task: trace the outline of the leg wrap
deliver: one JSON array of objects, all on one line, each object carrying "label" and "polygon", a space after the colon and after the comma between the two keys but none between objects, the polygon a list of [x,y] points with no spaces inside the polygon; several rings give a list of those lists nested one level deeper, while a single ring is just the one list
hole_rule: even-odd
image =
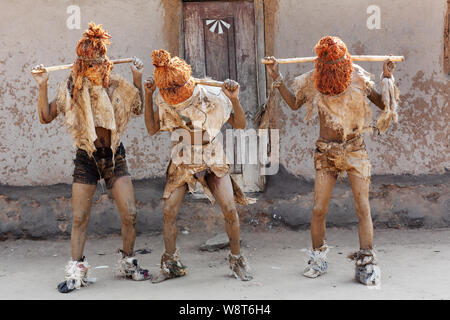
[{"label": "leg wrap", "polygon": [[123,277],[137,281],[147,280],[151,278],[148,270],[141,268],[138,264],[137,258],[133,256],[126,256],[121,249],[119,252],[120,257],[117,264],[115,270],[115,277]]},{"label": "leg wrap", "polygon": [[250,268],[244,256],[240,255],[233,255],[230,251],[229,256],[229,264],[232,275],[237,279],[239,279],[243,281],[248,281],[253,279],[253,278],[250,274]]},{"label": "leg wrap", "polygon": [[63,293],[67,293],[80,288],[88,285],[87,274],[90,267],[85,257],[80,260],[82,261],[70,260],[65,268],[65,281],[59,284],[58,287],[59,292]]},{"label": "leg wrap", "polygon": [[161,267],[160,272],[152,276],[152,283],[158,283],[168,279],[171,279],[184,276],[187,272],[186,267],[179,259],[179,254],[177,249],[174,254],[170,254],[166,252],[164,252],[161,258]]},{"label": "leg wrap", "polygon": [[172,278],[184,276],[187,273],[186,268],[179,259],[179,254],[178,250],[173,254],[169,254],[165,252],[163,254],[161,258],[161,268],[162,272],[166,275],[167,278]]},{"label": "leg wrap", "polygon": [[328,267],[327,254],[329,252],[329,248],[325,242],[320,248],[311,250],[305,250],[309,257],[307,264],[304,269],[303,273],[304,277],[315,278],[325,273]]},{"label": "leg wrap", "polygon": [[355,278],[360,282],[368,286],[376,286],[380,284],[381,280],[381,272],[379,267],[377,263],[376,255],[373,249],[363,249],[356,252],[352,253],[348,256],[349,259],[355,261]]}]

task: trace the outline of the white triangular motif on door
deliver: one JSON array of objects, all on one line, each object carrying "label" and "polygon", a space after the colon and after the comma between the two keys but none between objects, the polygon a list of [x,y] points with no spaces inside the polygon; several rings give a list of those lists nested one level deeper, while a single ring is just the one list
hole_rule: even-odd
[{"label": "white triangular motif on door", "polygon": [[218,34],[222,34],[223,33],[223,29],[222,26],[223,26],[228,29],[230,28],[230,24],[220,19],[214,19],[210,20],[206,20],[206,24],[208,27],[211,23],[213,25],[209,28],[210,32],[214,32],[213,33],[217,30],[216,29],[218,30]]}]

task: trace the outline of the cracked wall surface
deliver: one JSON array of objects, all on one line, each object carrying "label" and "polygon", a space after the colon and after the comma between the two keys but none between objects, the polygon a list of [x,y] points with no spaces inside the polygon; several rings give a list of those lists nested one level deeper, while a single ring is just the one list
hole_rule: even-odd
[{"label": "cracked wall surface", "polygon": [[[406,61],[397,65],[395,76],[402,94],[399,112],[399,123],[390,128],[385,136],[365,136],[373,174],[439,174],[450,168],[449,147],[448,143],[450,114],[449,107],[449,77],[444,70],[444,25],[448,0],[423,1],[419,0],[378,1],[326,0],[265,0],[266,52],[279,57],[309,56],[313,54],[313,46],[323,36],[329,34],[340,36],[353,54],[400,54],[406,56]],[[29,72],[30,68],[39,63],[47,65],[72,63],[75,57],[74,46],[91,19],[104,25],[113,37],[109,52],[110,58],[121,58],[135,55],[143,59],[145,65],[144,78],[152,73],[150,54],[153,49],[164,48],[175,52],[179,51],[179,27],[181,15],[181,1],[86,1],[76,1],[81,9],[81,30],[68,30],[66,25],[68,1],[18,0],[2,3],[0,14],[0,169],[0,184],[20,186],[49,185],[57,183],[70,183],[72,178],[74,151],[71,139],[63,125],[62,116],[48,125],[40,125],[36,109],[38,89]],[[290,174],[310,178],[314,177],[313,156],[314,143],[318,135],[318,124],[308,125],[304,122],[304,110],[292,111],[281,102],[280,120],[281,136],[280,162]],[[127,149],[127,158],[130,172],[134,179],[140,179],[163,176],[169,156],[170,139],[168,133],[148,136],[142,116],[131,120],[122,140]],[[379,5],[381,12],[381,30],[367,30],[367,7],[372,4]],[[312,64],[281,65],[281,70],[290,85],[295,76],[312,68]],[[49,96],[54,97],[57,83],[67,76],[67,72],[61,71],[50,74]],[[359,63],[378,78],[382,63]],[[127,65],[119,65],[114,70],[131,80],[131,73]],[[11,17],[20,17],[20,24],[11,24]]]},{"label": "cracked wall surface", "polygon": [[[178,54],[178,28],[174,31],[170,26],[178,26],[181,13],[181,2],[165,1],[77,1],[81,11],[81,30],[69,30],[66,26],[66,21],[69,16],[66,12],[67,7],[73,3],[69,1],[19,0],[3,2],[0,17],[0,134],[0,183],[10,185],[49,185],[59,183],[71,183],[75,153],[71,138],[63,124],[63,117],[60,116],[48,125],[40,124],[37,111],[38,88],[30,73],[32,67],[41,63],[46,66],[73,63],[75,56],[75,46],[90,21],[103,24],[112,36],[108,56],[113,59],[137,56],[144,61],[144,79],[152,74],[151,51],[156,48],[164,48]],[[163,175],[169,158],[169,149],[170,143],[168,134],[159,134],[150,138],[145,127],[143,116],[131,120],[122,138],[127,151],[127,160],[131,175],[136,179]],[[49,99],[53,99],[56,93],[57,84],[68,76],[68,71],[59,71],[50,73],[49,88]],[[132,76],[128,64],[114,66],[114,70],[132,82]],[[12,18],[20,17],[20,23],[12,24]]]},{"label": "cracked wall surface", "polygon": [[[414,0],[386,1],[357,1],[345,0],[341,1],[313,0],[300,1],[288,0],[271,2],[270,8],[276,7],[277,11],[274,18],[273,47],[266,50],[279,57],[313,56],[313,47],[322,36],[333,35],[341,37],[347,45],[351,54],[385,54],[404,55],[407,61],[396,64],[395,77],[401,92],[401,101],[399,109],[399,123],[389,128],[386,134],[379,136],[364,135],[374,174],[414,174],[444,173],[450,166],[449,148],[450,94],[450,78],[444,70],[444,23],[447,10],[447,0],[424,1]],[[305,115],[305,110],[292,111],[282,102],[279,122],[281,142],[281,162],[291,174],[314,178],[313,159],[314,143],[318,136],[318,122],[307,125],[303,119]],[[280,69],[291,86],[294,77],[313,68],[312,64],[281,65]],[[366,13],[367,6],[377,4],[380,9],[381,29],[369,30],[366,25],[366,20],[370,15]],[[379,85],[379,76],[382,70],[382,63],[360,62],[361,66],[373,74],[375,82]],[[374,119],[378,116],[380,111],[372,104]]]}]

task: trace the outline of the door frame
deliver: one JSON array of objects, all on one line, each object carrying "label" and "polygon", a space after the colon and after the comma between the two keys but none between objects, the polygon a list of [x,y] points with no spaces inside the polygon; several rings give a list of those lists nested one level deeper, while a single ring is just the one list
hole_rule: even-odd
[{"label": "door frame", "polygon": [[[266,100],[266,93],[267,87],[265,66],[260,62],[265,56],[265,51],[264,8],[264,0],[241,0],[248,2],[253,2],[254,6],[255,28],[255,51],[256,53],[255,58],[257,86],[257,99],[258,103],[257,107],[261,106]],[[185,55],[184,16],[184,2],[195,2],[193,1],[178,0],[181,2],[181,7],[179,29],[179,56],[184,59]],[[244,187],[245,191],[252,192],[264,190],[266,180],[264,175],[259,174],[261,168],[258,168],[258,176],[251,179],[253,181],[245,181],[250,183],[248,187]],[[233,2],[237,0],[219,0],[222,2]],[[198,2],[209,1],[219,1],[217,0],[198,0]],[[255,109],[252,114],[253,117],[257,110]],[[244,164],[243,169],[243,175],[246,166]]]}]

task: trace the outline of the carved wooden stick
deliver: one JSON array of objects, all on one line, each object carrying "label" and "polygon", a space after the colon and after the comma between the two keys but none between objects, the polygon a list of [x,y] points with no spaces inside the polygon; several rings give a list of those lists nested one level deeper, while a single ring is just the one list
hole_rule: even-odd
[{"label": "carved wooden stick", "polygon": [[[389,59],[396,62],[401,62],[405,60],[404,56],[394,56],[382,55],[384,56],[376,55],[355,55],[351,56],[353,61],[374,61],[383,62]],[[303,63],[308,62],[313,62],[315,61],[317,57],[302,57],[300,58],[293,58],[281,59],[277,59],[277,62],[280,64]],[[262,64],[272,64],[272,61],[264,58],[261,61]]]},{"label": "carved wooden stick", "polygon": [[[73,64],[69,64],[65,65],[61,65],[57,66],[45,67],[42,69],[36,69],[34,68],[30,71],[33,73],[41,73],[45,71],[49,72],[54,71],[70,69],[73,67]],[[125,59],[121,59],[111,60],[112,63],[116,64],[129,63],[133,61],[134,58],[123,58]]]}]

